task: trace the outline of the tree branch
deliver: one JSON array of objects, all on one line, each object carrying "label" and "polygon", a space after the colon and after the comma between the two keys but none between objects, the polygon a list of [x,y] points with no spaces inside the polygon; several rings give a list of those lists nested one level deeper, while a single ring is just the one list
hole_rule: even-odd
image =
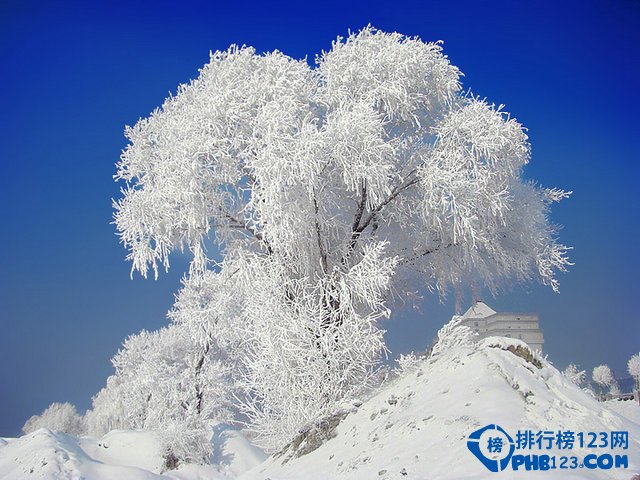
[{"label": "tree branch", "polygon": [[245,223],[241,222],[232,215],[222,209],[221,213],[234,224],[232,225],[226,225],[227,227],[241,229],[248,231],[251,235],[263,244],[267,250],[268,254],[273,254],[273,250],[270,244],[264,237],[261,232],[259,232],[253,227]]},{"label": "tree branch", "polygon": [[327,273],[328,269],[328,264],[327,255],[322,241],[321,230],[318,214],[319,214],[319,206],[314,192],[313,202],[314,206],[315,214],[315,227],[317,240],[317,244],[319,249],[320,256],[322,268],[324,273]]},{"label": "tree branch", "polygon": [[402,265],[408,264],[422,257],[451,247],[460,246],[460,244],[456,243],[449,243],[443,246],[441,245],[424,251],[417,254],[412,257],[403,259],[398,263]]},{"label": "tree branch", "polygon": [[362,187],[362,194],[357,208],[352,227],[352,232],[357,230],[359,228],[366,204],[367,196],[367,185],[365,180]]},{"label": "tree branch", "polygon": [[373,223],[377,227],[377,217],[382,210],[396,199],[400,194],[419,182],[418,176],[414,176],[416,169],[410,172],[402,183],[393,189],[389,196],[384,200],[369,213],[362,223],[362,218],[364,211],[364,207],[366,204],[366,184],[363,190],[363,195],[357,209],[353,224],[351,237],[345,253],[341,261],[342,266],[346,266],[348,259],[355,248],[356,244],[362,233],[367,227]]},{"label": "tree branch", "polygon": [[345,267],[350,254],[355,247],[356,242],[359,235],[359,233],[356,235],[353,234],[358,231],[360,227],[360,223],[362,219],[366,205],[367,197],[367,188],[366,181],[364,181],[363,184],[361,197],[356,209],[352,226],[352,233],[350,241],[347,248],[347,251],[341,260],[341,264]]},{"label": "tree branch", "polygon": [[413,170],[404,182],[393,190],[387,199],[382,202],[375,208],[372,211],[367,217],[360,227],[353,233],[361,234],[384,208],[399,196],[403,192],[412,186],[418,183],[419,179],[417,177],[409,178],[413,174]]}]

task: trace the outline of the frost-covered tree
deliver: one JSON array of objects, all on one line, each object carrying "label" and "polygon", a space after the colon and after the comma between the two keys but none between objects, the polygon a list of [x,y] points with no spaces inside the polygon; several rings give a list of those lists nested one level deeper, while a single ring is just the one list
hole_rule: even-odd
[{"label": "frost-covered tree", "polygon": [[113,430],[121,429],[138,428],[141,422],[133,421],[143,416],[140,412],[142,403],[132,402],[127,383],[119,375],[112,375],[107,378],[106,385],[93,397],[92,404],[92,408],[88,410],[85,416],[88,434],[97,437],[101,436]]},{"label": "frost-covered tree", "polygon": [[630,357],[627,364],[628,371],[634,380],[634,387],[636,390],[640,390],[640,354],[635,354]]},{"label": "frost-covered tree", "polygon": [[619,383],[614,378],[614,380],[609,387],[609,394],[612,395],[620,395],[622,392]]},{"label": "frost-covered tree", "polygon": [[29,418],[25,423],[22,430],[25,435],[41,428],[46,428],[53,431],[58,431],[77,436],[84,434],[86,429],[83,417],[77,412],[76,407],[69,403],[52,403],[52,404],[39,415],[35,415]]},{"label": "frost-covered tree", "polygon": [[[317,57],[315,67],[277,52],[261,55],[246,47],[213,53],[198,78],[183,86],[150,116],[125,131],[130,142],[119,161],[116,178],[126,183],[115,205],[115,221],[133,268],[143,275],[168,268],[171,251],[188,248],[193,255],[187,279],[172,315],[203,339],[215,339],[233,363],[245,407],[254,428],[271,446],[278,446],[308,420],[327,412],[365,388],[385,347],[378,321],[422,286],[442,294],[481,281],[493,292],[509,281],[539,280],[557,290],[556,272],[566,270],[566,247],[556,242],[556,229],[548,220],[549,205],[569,195],[561,190],[542,188],[521,176],[531,154],[524,128],[502,109],[461,90],[460,72],[443,53],[441,45],[367,28],[333,43],[331,50]],[[224,255],[222,263],[213,263],[207,253],[213,246]]]},{"label": "frost-covered tree", "polygon": [[568,378],[571,382],[581,387],[586,383],[587,377],[586,371],[580,369],[574,364],[569,364],[563,372],[564,376]]},{"label": "frost-covered tree", "polygon": [[144,331],[128,338],[113,360],[116,373],[108,379],[106,387],[93,399],[93,408],[87,415],[88,431],[94,435],[101,435],[113,429],[135,429],[156,430],[160,434],[168,465],[174,465],[178,461],[204,461],[210,453],[211,421],[227,420],[229,415],[226,409],[231,395],[227,368],[211,352],[203,353],[185,327],[178,325],[172,325],[155,332]]},{"label": "frost-covered tree", "polygon": [[605,388],[609,388],[615,383],[615,379],[612,371],[609,366],[605,365],[599,365],[593,369],[592,376],[594,382],[600,387],[600,393],[601,399],[604,395]]}]

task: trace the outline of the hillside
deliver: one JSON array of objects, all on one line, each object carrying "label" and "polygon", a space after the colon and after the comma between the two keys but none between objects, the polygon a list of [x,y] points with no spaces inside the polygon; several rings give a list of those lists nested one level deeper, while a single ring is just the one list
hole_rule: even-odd
[{"label": "hillside", "polygon": [[[629,479],[640,470],[640,425],[615,413],[571,383],[544,359],[533,357],[523,342],[502,338],[489,338],[476,343],[463,328],[450,326],[430,358],[417,361],[365,403],[318,424],[278,454],[244,476],[242,480],[327,479],[466,479],[497,478],[467,449],[467,436],[485,425],[497,424],[515,437],[516,430],[592,432],[629,431],[629,449],[613,451],[628,455],[629,469],[594,469],[556,470],[551,477],[565,479]],[[590,449],[527,451],[527,453],[585,456],[595,451]],[[539,471],[516,473],[512,470],[500,473],[501,478],[552,478]],[[604,449],[596,453],[614,452]]]}]

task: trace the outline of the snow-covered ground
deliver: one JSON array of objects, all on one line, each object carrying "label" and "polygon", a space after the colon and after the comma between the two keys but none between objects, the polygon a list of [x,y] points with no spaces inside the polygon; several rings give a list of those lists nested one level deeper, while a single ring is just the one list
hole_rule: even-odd
[{"label": "snow-covered ground", "polygon": [[213,437],[214,449],[212,464],[207,466],[185,465],[173,471],[161,473],[163,462],[159,441],[153,432],[118,431],[111,432],[100,439],[88,438],[77,438],[61,433],[41,429],[17,439],[5,439],[6,444],[0,441],[0,478],[10,480],[37,479],[138,480],[154,479],[207,480],[232,480],[265,460],[266,455],[248,442],[240,432],[222,424],[215,427]]},{"label": "snow-covered ground", "polygon": [[[505,349],[511,345],[514,350],[523,344],[515,339],[489,338],[480,342],[479,346],[463,345],[444,346],[432,359],[417,362],[414,367],[382,389],[372,398],[353,410],[331,431],[333,424],[329,422],[319,428],[323,433],[313,435],[270,459],[244,476],[242,480],[327,479],[489,479],[499,477],[505,479],[629,479],[640,472],[640,425],[632,421],[634,409],[629,405],[624,417],[598,402],[570,382],[545,360],[541,361],[541,368]],[[629,468],[604,470],[570,469],[550,472],[490,472],[468,451],[466,439],[471,432],[488,424],[498,424],[510,433],[518,430],[592,432],[629,431],[629,449],[615,452],[628,454]],[[583,456],[595,451],[588,449],[554,451],[532,451],[525,452]],[[318,448],[302,456],[299,452],[311,449],[318,436],[332,437]]]},{"label": "snow-covered ground", "polygon": [[[189,480],[206,479],[278,480],[323,479],[544,479],[612,479],[629,480],[640,471],[640,407],[634,402],[598,402],[570,382],[545,360],[531,356],[523,343],[512,339],[488,338],[475,345],[467,338],[454,335],[437,346],[431,358],[415,361],[383,386],[369,399],[315,425],[280,452],[267,459],[237,431],[221,426],[213,437],[214,453],[212,466],[186,466],[176,471],[160,473],[162,459],[153,432],[113,432],[100,439],[76,438],[42,429],[18,439],[0,440],[0,478],[13,479],[35,478],[96,479],[151,479],[168,478]],[[518,430],[592,432],[629,431],[629,449],[614,451],[628,455],[629,467],[625,469],[588,469],[518,472],[509,469],[499,473],[490,472],[467,448],[467,438],[474,430],[495,423],[512,435]],[[516,452],[584,456],[595,451],[584,449]]]},{"label": "snow-covered ground", "polygon": [[637,424],[640,424],[640,407],[639,403],[635,400],[619,401],[621,400],[612,400],[606,402],[605,405],[612,410],[620,415]]}]

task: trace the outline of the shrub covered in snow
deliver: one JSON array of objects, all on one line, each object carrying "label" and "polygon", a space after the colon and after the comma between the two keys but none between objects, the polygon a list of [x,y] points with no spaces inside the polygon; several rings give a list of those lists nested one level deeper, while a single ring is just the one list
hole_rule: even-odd
[{"label": "shrub covered in snow", "polygon": [[458,346],[467,346],[473,344],[477,339],[477,334],[470,328],[461,324],[462,318],[458,316],[453,316],[451,320],[440,329],[437,333],[437,340],[431,351],[431,356],[436,357],[446,352],[451,348]]},{"label": "shrub covered in snow", "polygon": [[23,433],[27,434],[32,432],[41,428],[46,428],[53,431],[58,431],[77,436],[85,433],[86,429],[84,419],[76,410],[75,406],[69,403],[53,403],[39,415],[34,415],[27,420],[22,429]]},{"label": "shrub covered in snow", "polygon": [[416,355],[413,351],[408,354],[401,354],[397,359],[398,367],[397,371],[400,373],[408,372],[408,371],[416,366],[419,362],[425,358],[425,357],[421,355]]},{"label": "shrub covered in snow", "polygon": [[578,386],[582,386],[585,384],[587,377],[586,371],[580,369],[574,364],[569,364],[563,372],[564,376],[568,378],[572,382]]},{"label": "shrub covered in snow", "polygon": [[635,389],[640,391],[640,354],[634,354],[629,360],[627,365],[628,371],[634,380]]}]

